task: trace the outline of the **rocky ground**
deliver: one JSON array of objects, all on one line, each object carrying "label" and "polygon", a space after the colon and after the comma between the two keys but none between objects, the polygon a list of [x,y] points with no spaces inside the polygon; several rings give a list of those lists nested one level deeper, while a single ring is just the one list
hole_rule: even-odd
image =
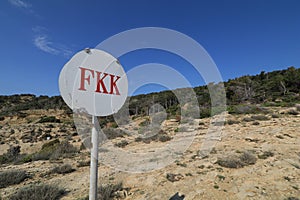
[{"label": "rocky ground", "polygon": [[[159,136],[150,140],[142,139],[138,140],[136,136],[128,134],[109,140],[109,144],[104,144],[100,150],[100,156],[106,163],[99,163],[99,185],[123,183],[122,188],[114,192],[114,199],[139,200],[158,199],[168,199],[177,192],[184,194],[186,200],[213,199],[295,199],[300,198],[300,115],[296,113],[291,113],[289,108],[267,108],[271,111],[267,114],[252,114],[234,115],[226,114],[226,122],[224,127],[219,123],[211,124],[211,119],[198,119],[182,125],[176,120],[167,120],[163,122]],[[22,116],[5,117],[0,123],[0,155],[6,153],[10,146],[21,146],[21,154],[33,154],[40,151],[43,145],[57,139],[67,142],[81,151],[68,156],[59,157],[43,160],[29,160],[19,163],[5,163],[0,166],[0,171],[4,172],[12,169],[25,170],[30,176],[20,183],[1,188],[0,195],[4,200],[24,186],[36,183],[54,184],[66,189],[67,193],[61,198],[65,200],[72,199],[78,200],[84,198],[88,195],[89,183],[89,150],[82,148],[83,137],[77,134],[71,115],[66,114],[63,110],[29,110]],[[136,161],[134,157],[127,156],[126,152],[145,153],[145,157],[159,149],[171,144],[180,133],[188,140],[193,136],[191,145],[180,155],[166,166],[160,166],[159,162],[169,163],[165,160],[157,160],[157,169],[142,173],[137,173],[144,160]],[[132,172],[124,172],[107,162],[115,162],[105,150],[112,147],[125,153],[120,163],[132,163]],[[146,118],[135,118],[131,125],[126,127],[127,131],[140,133],[143,128]],[[61,174],[52,172],[54,167],[70,164],[72,168],[70,172]],[[223,128],[221,133],[215,137],[208,138],[208,130],[210,126],[212,130]],[[204,156],[201,151],[205,140],[211,147],[209,154]],[[46,117],[55,116],[52,122],[40,121]]]}]

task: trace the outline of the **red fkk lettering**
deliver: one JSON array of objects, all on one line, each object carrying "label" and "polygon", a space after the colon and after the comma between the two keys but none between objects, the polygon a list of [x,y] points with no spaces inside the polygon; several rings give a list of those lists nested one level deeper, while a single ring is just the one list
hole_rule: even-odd
[{"label": "red fkk lettering", "polygon": [[[117,81],[122,77],[111,74],[100,72],[85,68],[81,67],[79,67],[81,72],[80,83],[80,85],[79,90],[86,91],[85,84],[85,82],[87,82],[89,86],[91,83],[90,76],[89,74],[86,78],[86,71],[90,72],[93,79],[96,71],[96,87],[95,92],[99,93],[110,94],[121,95],[117,86]],[[106,78],[109,77],[110,79],[110,91],[109,93],[105,84],[104,79]]]}]

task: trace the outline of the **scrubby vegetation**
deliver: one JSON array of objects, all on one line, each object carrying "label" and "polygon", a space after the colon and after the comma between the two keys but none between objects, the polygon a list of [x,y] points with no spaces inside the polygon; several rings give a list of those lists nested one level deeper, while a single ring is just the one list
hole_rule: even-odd
[{"label": "scrubby vegetation", "polygon": [[0,188],[8,187],[8,186],[21,183],[22,182],[27,178],[29,178],[29,176],[26,171],[22,170],[8,170],[10,171],[6,171],[0,172]]},{"label": "scrubby vegetation", "polygon": [[258,155],[258,158],[261,159],[266,159],[270,157],[273,157],[274,155],[275,154],[271,151],[264,151],[262,154]]},{"label": "scrubby vegetation", "polygon": [[248,165],[252,165],[256,163],[257,159],[255,155],[252,153],[248,151],[245,151],[239,155],[231,155],[220,158],[218,158],[217,162],[220,166],[228,168],[240,168]]},{"label": "scrubby vegetation", "polygon": [[0,156],[0,164],[9,164],[11,163],[16,164],[20,164],[38,160],[50,160],[48,159],[56,160],[60,158],[73,157],[77,152],[78,154],[79,150],[67,141],[63,141],[61,142],[57,139],[56,139],[44,144],[41,149],[37,152],[32,154],[20,154],[20,151],[21,147],[19,146],[12,146],[6,151],[8,152]]},{"label": "scrubby vegetation", "polygon": [[51,171],[51,173],[64,174],[70,173],[74,171],[75,171],[70,164],[65,164],[63,165],[54,167]]},{"label": "scrubby vegetation", "polygon": [[109,200],[113,198],[113,194],[118,191],[121,191],[123,187],[123,184],[122,183],[119,183],[115,184],[101,185],[98,189],[98,200]]},{"label": "scrubby vegetation", "polygon": [[108,139],[114,139],[120,137],[120,138],[125,137],[123,136],[127,134],[123,131],[119,129],[111,128],[105,128],[101,130],[105,133],[105,134]]},{"label": "scrubby vegetation", "polygon": [[58,142],[60,141],[57,139],[45,144],[44,144],[39,152],[32,154],[32,160],[43,160],[56,159],[68,157],[72,157],[75,154],[79,152],[79,150],[67,141]]},{"label": "scrubby vegetation", "polygon": [[32,185],[26,186],[20,189],[14,194],[9,197],[9,200],[53,200],[57,200],[66,193],[64,189],[57,186],[51,185],[47,185],[41,184],[39,185]]},{"label": "scrubby vegetation", "polygon": [[[123,190],[123,183],[119,182],[121,183],[112,184],[108,184],[104,185],[103,183],[100,187],[98,187],[97,195],[97,199],[100,200],[109,200],[116,199],[114,198],[120,199],[120,198],[116,193]],[[89,198],[89,196],[87,196],[85,197],[77,200],[88,200]]]},{"label": "scrubby vegetation", "polygon": [[44,116],[37,122],[40,123],[60,123],[60,120],[58,119],[54,116]]},{"label": "scrubby vegetation", "polygon": [[122,140],[114,145],[117,147],[122,148],[123,148],[129,144],[126,140]]},{"label": "scrubby vegetation", "polygon": [[254,120],[263,121],[269,120],[269,118],[267,116],[263,115],[253,115],[250,117]]},{"label": "scrubby vegetation", "polygon": [[[252,76],[247,75],[224,82],[228,107],[227,108],[228,112],[232,114],[265,114],[269,112],[265,107],[270,106],[293,106],[300,103],[300,96],[298,95],[300,91],[300,70],[290,66],[288,69],[269,72],[262,71],[260,74]],[[0,96],[0,117],[7,116],[11,116],[26,110],[33,109],[64,109],[69,114],[73,112],[66,106],[61,97],[36,96],[24,94],[25,95]],[[181,108],[175,94],[171,91],[164,91],[143,95],[139,95],[131,97],[129,103],[129,115],[148,115],[149,109],[153,104],[161,104],[167,112],[169,118],[174,118],[181,115]],[[213,114],[217,114],[225,109],[221,107],[215,107],[212,111],[209,89],[219,89],[219,83],[210,83],[209,85],[196,87],[194,88],[200,107],[200,118],[209,117]],[[113,122],[113,116],[102,118],[98,118],[102,128],[109,122]],[[46,117],[39,122],[59,122],[52,117]],[[189,98],[185,89],[177,89],[176,93]],[[289,114],[298,114],[300,106],[299,106]],[[148,123],[147,121],[141,123],[141,127]],[[118,126],[114,123],[112,129]],[[219,98],[216,93],[214,98]],[[261,104],[262,106],[256,105]]]},{"label": "scrubby vegetation", "polygon": [[20,154],[21,150],[20,151],[21,147],[19,145],[17,146],[10,146],[6,153],[5,153],[2,155],[0,155],[0,164],[11,164],[11,163],[15,164],[19,164],[27,162],[30,162],[31,160],[28,156],[27,154]]},{"label": "scrubby vegetation", "polygon": [[162,142],[166,142],[171,140],[172,138],[172,137],[168,135],[165,131],[161,130],[159,130],[157,134],[155,131],[154,135],[153,135],[149,137],[144,137],[138,136],[140,137],[135,138],[135,142],[143,142],[147,144],[151,143],[151,141]]}]

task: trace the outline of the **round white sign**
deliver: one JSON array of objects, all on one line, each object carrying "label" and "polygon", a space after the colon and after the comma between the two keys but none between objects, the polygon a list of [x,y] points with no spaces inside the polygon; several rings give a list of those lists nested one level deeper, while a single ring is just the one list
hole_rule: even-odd
[{"label": "round white sign", "polygon": [[94,116],[107,116],[116,113],[122,106],[125,102],[128,92],[128,82],[126,74],[124,70],[116,58],[106,52],[96,49],[87,49],[79,52],[71,58],[69,62],[65,64],[65,65],[61,71],[59,78],[59,87],[62,98],[71,109],[83,111]]}]

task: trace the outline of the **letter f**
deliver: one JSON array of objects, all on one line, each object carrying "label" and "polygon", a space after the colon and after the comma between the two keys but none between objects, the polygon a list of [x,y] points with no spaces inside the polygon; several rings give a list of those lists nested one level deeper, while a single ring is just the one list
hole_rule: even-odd
[{"label": "letter f", "polygon": [[79,67],[81,71],[80,87],[79,90],[81,90],[86,91],[85,86],[85,81],[87,81],[90,86],[90,76],[89,74],[86,78],[85,75],[86,73],[84,72],[89,71],[91,73],[93,78],[94,78],[94,71],[90,69]]}]

